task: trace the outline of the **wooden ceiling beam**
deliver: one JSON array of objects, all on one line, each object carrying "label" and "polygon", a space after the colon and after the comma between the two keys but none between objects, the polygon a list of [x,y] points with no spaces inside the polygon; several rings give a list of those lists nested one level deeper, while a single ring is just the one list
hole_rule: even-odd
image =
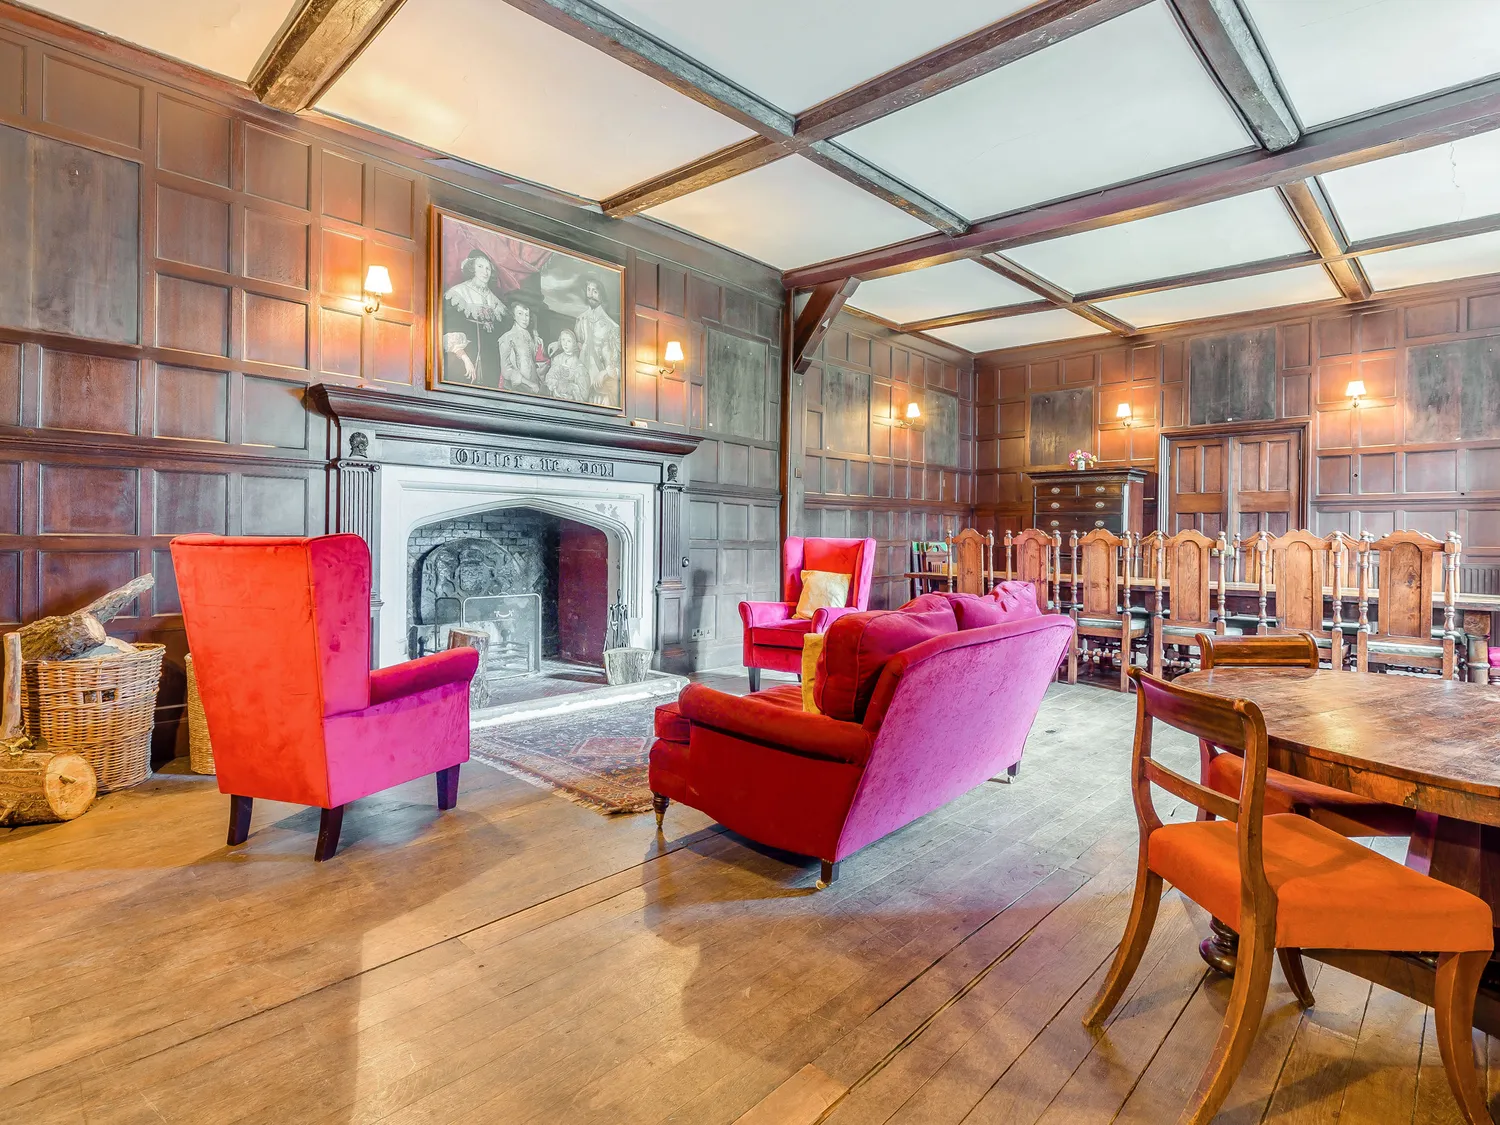
[{"label": "wooden ceiling beam", "polygon": [[599,202],[605,215],[620,217],[639,213],[649,208],[734,177],[780,159],[790,153],[788,147],[764,136],[755,135],[624,190]]},{"label": "wooden ceiling beam", "polygon": [[1301,266],[1320,264],[1322,259],[1314,252],[1306,251],[1269,259],[1214,268],[1124,285],[1120,285],[1079,293],[1075,300],[1082,302],[1095,302],[1120,299],[1174,289],[1272,273]]},{"label": "wooden ceiling beam", "polygon": [[795,134],[810,140],[824,139],[844,133],[950,89],[1147,4],[1152,0],[1044,0],[798,113]]},{"label": "wooden ceiling beam", "polygon": [[921,332],[985,321],[1003,319],[1036,312],[1052,310],[1057,307],[1052,301],[1040,299],[1017,304],[974,310],[902,323],[895,325],[898,330],[905,332]]},{"label": "wooden ceiling beam", "polygon": [[798,374],[804,374],[810,365],[813,357],[833,320],[859,285],[859,279],[846,278],[827,282],[814,287],[802,309],[796,316],[793,327],[792,370]]},{"label": "wooden ceiling beam", "polygon": [[1340,292],[1348,300],[1357,302],[1371,299],[1372,288],[1358,260],[1346,257],[1348,241],[1319,181],[1314,177],[1283,185],[1278,191]]},{"label": "wooden ceiling beam", "polygon": [[1040,295],[1055,307],[1071,312],[1118,335],[1125,336],[1135,335],[1134,327],[1070,293],[1013,261],[997,254],[991,254],[977,259],[979,263],[1020,286]]},{"label": "wooden ceiling beam", "polygon": [[799,150],[803,156],[829,172],[942,231],[959,235],[968,229],[970,223],[960,215],[849,151],[831,141],[815,141]]},{"label": "wooden ceiling beam", "polygon": [[1430,226],[1350,243],[1344,256],[1354,256],[1407,248],[1476,235],[1500,231],[1500,213],[1465,220]]},{"label": "wooden ceiling beam", "polygon": [[1302,130],[1236,0],[1169,0],[1170,7],[1216,82],[1221,87],[1263,149],[1275,152],[1289,147],[1298,141]]},{"label": "wooden ceiling beam", "polygon": [[404,0],[298,0],[254,67],[248,84],[262,104],[296,114],[312,106],[363,51],[401,6]]},{"label": "wooden ceiling beam", "polygon": [[960,236],[935,233],[784,273],[787,287],[804,288],[834,277],[858,276],[868,279],[1112,225],[1289,183],[1331,170],[1437,145],[1500,127],[1500,79],[1491,79],[1403,106],[1303,134],[1296,144],[1279,152],[1259,151],[1220,158],[1206,163],[976,222]]}]

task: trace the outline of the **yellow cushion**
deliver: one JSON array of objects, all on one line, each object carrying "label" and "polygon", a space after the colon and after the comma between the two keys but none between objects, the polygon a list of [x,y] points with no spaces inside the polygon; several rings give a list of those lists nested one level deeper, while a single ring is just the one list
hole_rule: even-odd
[{"label": "yellow cushion", "polygon": [[801,690],[803,708],[805,712],[817,714],[821,713],[814,698],[815,675],[818,663],[823,651],[826,634],[810,634],[805,637],[802,651]]},{"label": "yellow cushion", "polygon": [[802,589],[794,616],[803,619],[811,619],[817,609],[844,606],[847,600],[852,575],[808,570],[801,573]]}]

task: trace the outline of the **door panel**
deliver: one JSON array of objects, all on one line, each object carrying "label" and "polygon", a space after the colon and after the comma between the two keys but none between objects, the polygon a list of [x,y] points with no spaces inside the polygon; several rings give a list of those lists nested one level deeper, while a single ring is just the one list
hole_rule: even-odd
[{"label": "door panel", "polygon": [[1170,534],[1191,528],[1213,538],[1223,531],[1229,509],[1226,474],[1227,441],[1222,438],[1180,438],[1169,441],[1169,486],[1168,509],[1171,514]]},{"label": "door panel", "polygon": [[1289,431],[1169,438],[1167,451],[1168,525],[1165,529],[1170,535],[1190,528],[1216,538],[1220,533],[1247,538],[1263,531],[1275,537],[1301,526],[1302,443],[1300,431]]}]

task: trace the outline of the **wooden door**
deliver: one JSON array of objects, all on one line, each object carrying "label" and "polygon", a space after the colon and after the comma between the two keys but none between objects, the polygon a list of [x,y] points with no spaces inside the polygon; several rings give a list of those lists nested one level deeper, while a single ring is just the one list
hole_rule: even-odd
[{"label": "wooden door", "polygon": [[1170,514],[1169,535],[1186,530],[1198,531],[1212,539],[1228,530],[1230,509],[1229,476],[1229,439],[1222,437],[1173,437],[1168,441],[1167,508]]},{"label": "wooden door", "polygon": [[1230,439],[1231,461],[1231,510],[1234,516],[1234,532],[1246,539],[1262,531],[1276,538],[1301,526],[1300,511],[1302,457],[1301,429],[1260,434],[1235,435]]}]

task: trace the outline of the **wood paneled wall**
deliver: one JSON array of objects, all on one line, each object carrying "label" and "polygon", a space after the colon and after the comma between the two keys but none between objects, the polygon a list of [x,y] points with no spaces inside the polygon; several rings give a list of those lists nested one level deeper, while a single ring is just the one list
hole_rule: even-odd
[{"label": "wood paneled wall", "polygon": [[[921,339],[895,333],[863,317],[842,313],[826,334],[813,364],[794,386],[792,425],[800,428],[800,441],[788,438],[789,449],[803,448],[801,463],[791,465],[802,490],[800,534],[876,538],[879,544],[871,607],[894,607],[909,598],[909,584],[900,576],[907,570],[911,540],[939,540],[968,523],[973,502],[974,370],[969,357]],[[910,401],[917,401],[925,420],[920,430],[897,424]],[[788,487],[789,503],[798,490]]]},{"label": "wood paneled wall", "polygon": [[[10,280],[0,287],[0,622],[17,622],[74,606],[138,573],[154,571],[158,585],[114,631],[170,646],[163,710],[169,719],[180,705],[183,637],[168,548],[172,535],[195,531],[253,534],[317,534],[327,528],[328,427],[303,404],[307,384],[334,381],[426,394],[427,207],[432,203],[627,266],[625,427],[633,418],[706,437],[691,465],[690,499],[719,512],[716,544],[728,528],[740,536],[694,578],[679,636],[663,636],[663,645],[685,645],[689,664],[734,657],[739,626],[724,634],[722,602],[750,591],[748,553],[776,551],[782,299],[778,276],[769,269],[639,220],[612,221],[530,188],[342,124],[267,111],[214,79],[20,9],[0,5],[0,253]],[[758,342],[771,395],[759,424],[722,436],[705,418],[709,331]],[[362,278],[370,264],[385,264],[396,288],[373,317],[362,310]],[[658,343],[681,338],[689,359],[666,376],[658,371]],[[167,722],[159,752],[175,733]]]},{"label": "wood paneled wall", "polygon": [[[1251,405],[1249,387],[1229,387],[1245,401],[1224,399],[1211,374],[1221,359],[1242,374],[1264,349],[1270,412],[1279,420],[1307,420],[1311,430],[1309,522],[1316,533],[1418,529],[1441,537],[1455,530],[1463,537],[1466,588],[1500,586],[1500,278],[1426,288],[1354,308],[1255,318],[1128,341],[1098,339],[983,356],[978,360],[977,511],[980,526],[1017,529],[1030,519],[1027,470],[1043,467],[1033,454],[1073,446],[1037,429],[1037,400],[1075,389],[1092,401],[1092,449],[1107,463],[1156,468],[1160,429],[1182,427]],[[1358,378],[1369,392],[1363,406],[1354,410],[1344,389]],[[1129,429],[1115,419],[1119,402],[1130,402],[1136,422]]]}]

